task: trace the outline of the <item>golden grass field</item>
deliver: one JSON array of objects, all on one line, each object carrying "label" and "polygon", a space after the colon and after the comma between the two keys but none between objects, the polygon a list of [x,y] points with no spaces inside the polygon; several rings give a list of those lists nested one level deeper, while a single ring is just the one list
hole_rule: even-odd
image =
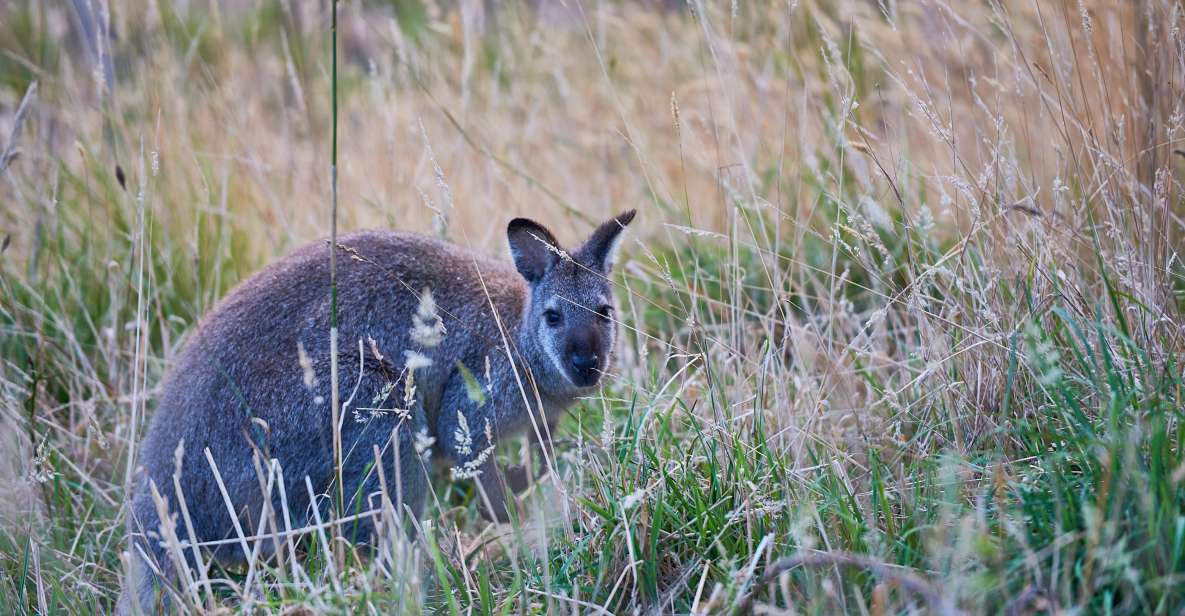
[{"label": "golden grass field", "polygon": [[[186,609],[279,613],[437,613],[1176,614],[1185,609],[1185,263],[1185,34],[1185,8],[1171,0],[859,0],[764,2],[365,2],[338,3],[338,229],[402,229],[434,234],[504,259],[506,221],[529,215],[573,243],[610,214],[637,207],[616,280],[624,332],[614,376],[561,425],[557,469],[524,497],[522,523],[494,526],[481,520],[471,486],[438,479],[422,531],[371,556],[321,552],[310,532],[307,558],[253,562],[252,573],[214,568],[180,602]],[[126,566],[124,522],[130,444],[144,433],[161,377],[201,316],[238,281],[294,248],[330,235],[331,84],[330,3],[280,0],[14,0],[0,5],[0,479],[0,605],[15,613],[93,613],[111,610]]]}]

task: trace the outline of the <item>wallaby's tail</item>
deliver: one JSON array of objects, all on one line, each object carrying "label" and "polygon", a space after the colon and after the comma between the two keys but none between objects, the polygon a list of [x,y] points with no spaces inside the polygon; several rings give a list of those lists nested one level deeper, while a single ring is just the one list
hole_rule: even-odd
[{"label": "wallaby's tail", "polygon": [[[132,549],[129,555],[129,572],[122,588],[115,612],[116,616],[155,616],[172,612],[168,592],[161,578],[146,561],[137,548],[138,543],[133,540]],[[157,558],[158,567],[167,567],[160,572],[168,576],[171,569],[167,558]]]},{"label": "wallaby's tail", "polygon": [[176,578],[174,564],[156,537],[160,522],[154,505],[145,494],[146,490],[143,483],[133,498],[128,512],[127,527],[128,540],[127,571],[115,612],[119,616],[154,616],[173,612],[168,587]]}]

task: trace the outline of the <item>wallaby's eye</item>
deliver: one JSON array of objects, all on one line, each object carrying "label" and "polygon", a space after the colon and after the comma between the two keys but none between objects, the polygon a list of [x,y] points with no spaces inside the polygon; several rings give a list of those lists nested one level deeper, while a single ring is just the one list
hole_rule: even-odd
[{"label": "wallaby's eye", "polygon": [[551,327],[556,327],[560,325],[562,321],[562,316],[557,310],[549,309],[544,311],[544,318],[547,325]]},{"label": "wallaby's eye", "polygon": [[609,305],[602,305],[597,311],[598,316],[604,320],[608,320],[612,318],[613,311],[613,307]]}]

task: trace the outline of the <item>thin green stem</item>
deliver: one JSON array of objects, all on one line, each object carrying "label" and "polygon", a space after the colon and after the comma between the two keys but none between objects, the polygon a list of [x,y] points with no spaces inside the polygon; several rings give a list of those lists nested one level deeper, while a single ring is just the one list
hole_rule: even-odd
[{"label": "thin green stem", "polygon": [[331,76],[331,112],[332,122],[330,178],[331,190],[331,238],[329,250],[330,266],[330,342],[331,396],[334,448],[334,455],[339,511],[344,506],[344,493],[342,471],[342,450],[340,412],[340,397],[338,377],[337,326],[337,280],[336,273],[337,217],[338,201],[337,178],[337,128],[338,124],[337,83],[337,0],[332,1],[331,39],[332,51]]}]

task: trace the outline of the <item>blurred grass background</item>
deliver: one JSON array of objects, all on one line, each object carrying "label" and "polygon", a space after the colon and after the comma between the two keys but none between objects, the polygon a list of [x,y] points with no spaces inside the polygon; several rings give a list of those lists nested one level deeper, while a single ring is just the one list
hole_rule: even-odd
[{"label": "blurred grass background", "polygon": [[[221,584],[200,602],[257,611],[726,613],[754,609],[778,613],[1179,613],[1185,606],[1185,454],[1181,453],[1185,271],[1181,258],[1185,45],[1177,2],[846,0],[755,3],[605,2],[398,2],[341,2],[340,225],[417,230],[501,256],[505,221],[520,214],[546,222],[566,242],[584,236],[591,222],[632,206],[641,209],[617,280],[626,334],[614,379],[562,425],[559,469],[525,498],[526,519],[511,528],[483,524],[469,486],[437,483],[438,502],[420,517],[434,521],[405,551],[331,567],[313,542],[292,580],[286,562],[261,563],[265,575],[212,571]],[[16,614],[109,611],[119,588],[128,441],[146,426],[161,375],[201,315],[237,282],[292,248],[328,235],[329,3],[272,1],[14,0],[0,6],[0,494],[0,603]],[[789,556],[819,559],[779,573],[774,561]]]}]

